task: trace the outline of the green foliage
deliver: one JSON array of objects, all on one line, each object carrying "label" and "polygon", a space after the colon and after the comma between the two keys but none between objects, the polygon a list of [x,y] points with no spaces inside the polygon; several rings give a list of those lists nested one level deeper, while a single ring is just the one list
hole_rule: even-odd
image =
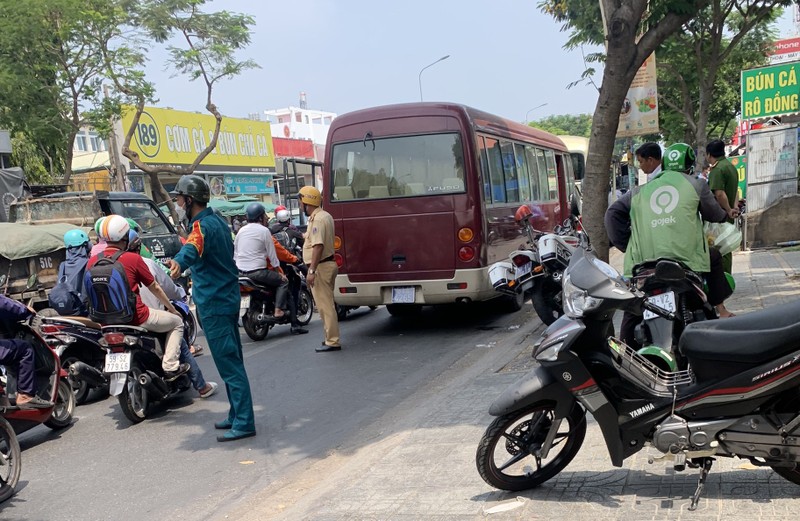
[{"label": "green foliage", "polygon": [[589,137],[591,132],[592,114],[579,114],[577,115],[552,115],[537,121],[529,122],[530,126],[558,135],[571,135],[576,136]]},{"label": "green foliage", "polygon": [[45,184],[51,182],[52,180],[48,167],[43,160],[43,156],[42,152],[33,141],[30,140],[28,136],[21,132],[16,132],[11,136],[12,150],[11,160],[13,165],[21,167],[25,173],[27,181],[32,184]]}]

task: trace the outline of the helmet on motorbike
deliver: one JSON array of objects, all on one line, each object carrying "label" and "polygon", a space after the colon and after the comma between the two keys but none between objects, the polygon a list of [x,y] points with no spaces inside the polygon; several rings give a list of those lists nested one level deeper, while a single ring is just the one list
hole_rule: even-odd
[{"label": "helmet on motorbike", "polygon": [[664,372],[676,372],[678,369],[675,358],[669,353],[660,347],[653,345],[642,347],[637,353]]},{"label": "helmet on motorbike", "polygon": [[89,238],[87,234],[82,230],[78,229],[74,229],[65,233],[64,238],[64,243],[67,248],[84,246],[89,242]]},{"label": "helmet on motorbike", "polygon": [[128,233],[128,242],[129,240],[127,251],[136,253],[140,253],[141,249],[142,242],[140,236],[135,230],[131,229]]},{"label": "helmet on motorbike", "polygon": [[321,206],[321,194],[319,190],[312,186],[303,186],[299,191],[298,197],[302,203],[308,205],[317,207]]},{"label": "helmet on motorbike", "polygon": [[522,205],[516,210],[515,215],[515,220],[519,225],[523,222],[528,220],[529,218],[533,217],[533,213],[528,205]]},{"label": "helmet on motorbike", "polygon": [[664,170],[678,171],[684,173],[689,173],[695,162],[696,158],[694,150],[688,144],[682,143],[676,143],[666,148],[663,159],[663,166]]},{"label": "helmet on motorbike", "polygon": [[257,222],[266,213],[263,204],[257,202],[253,202],[247,206],[246,211],[246,215],[248,222]]},{"label": "helmet on motorbike", "polygon": [[289,211],[285,209],[281,209],[283,210],[278,210],[276,213],[276,218],[278,222],[284,223],[288,222],[290,220],[291,216]]},{"label": "helmet on motorbike", "polygon": [[195,201],[202,203],[208,203],[210,199],[210,188],[208,184],[203,178],[196,175],[183,175],[178,181],[174,190],[169,193],[174,197],[178,195],[190,197]]},{"label": "helmet on motorbike", "polygon": [[130,226],[124,217],[117,215],[111,215],[104,219],[100,227],[99,236],[109,242],[117,242],[126,239],[130,230]]}]

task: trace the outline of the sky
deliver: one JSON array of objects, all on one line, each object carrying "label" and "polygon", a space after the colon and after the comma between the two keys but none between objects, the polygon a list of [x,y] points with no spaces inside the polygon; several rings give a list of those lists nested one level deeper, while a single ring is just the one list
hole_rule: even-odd
[{"label": "sky", "polygon": [[[223,9],[252,15],[255,19],[251,44],[240,56],[255,60],[261,67],[216,85],[213,97],[224,116],[245,117],[250,113],[298,105],[300,92],[306,92],[309,108],[340,114],[376,105],[420,101],[419,70],[446,55],[450,56],[422,72],[422,88],[424,101],[447,101],[461,103],[517,121],[536,120],[554,114],[593,113],[598,95],[594,86],[583,84],[567,89],[568,84],[578,79],[585,68],[580,50],[566,51],[563,46],[568,36],[552,18],[537,10],[538,0],[426,0],[406,0],[399,2],[352,0],[307,0],[290,2],[270,0],[215,0],[206,5],[206,11]],[[166,51],[154,50],[148,72],[157,89],[158,106],[191,111],[203,110],[206,86],[183,77],[173,77],[165,66]],[[778,24],[782,37],[795,32],[791,10]],[[603,70],[599,67],[594,80],[600,85]]]}]

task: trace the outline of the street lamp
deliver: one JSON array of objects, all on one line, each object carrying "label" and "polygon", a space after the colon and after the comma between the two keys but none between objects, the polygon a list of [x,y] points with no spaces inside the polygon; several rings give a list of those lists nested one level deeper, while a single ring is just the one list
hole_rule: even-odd
[{"label": "street lamp", "polygon": [[525,120],[525,124],[528,125],[529,121],[528,119],[528,115],[533,111],[537,109],[547,105],[549,103],[543,103],[531,109],[526,112]]},{"label": "street lamp", "polygon": [[423,101],[422,87],[421,80],[421,76],[423,71],[428,68],[450,57],[450,55],[445,55],[445,56],[422,68],[419,73],[419,85],[420,97],[420,101]]}]

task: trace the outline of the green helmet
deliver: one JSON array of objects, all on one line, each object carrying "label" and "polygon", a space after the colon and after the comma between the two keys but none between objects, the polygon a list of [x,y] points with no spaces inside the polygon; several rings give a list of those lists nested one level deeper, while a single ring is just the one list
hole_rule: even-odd
[{"label": "green helmet", "polygon": [[95,233],[99,236],[100,232],[100,228],[103,222],[107,216],[103,216],[98,219],[97,220],[94,226]]},{"label": "green helmet", "polygon": [[685,173],[689,173],[695,163],[696,157],[694,150],[688,144],[682,143],[677,143],[668,147],[665,151],[663,158],[663,169]]},{"label": "green helmet", "polygon": [[135,231],[138,233],[141,229],[141,228],[137,222],[131,218],[127,217],[126,220],[128,223],[130,227],[130,229]]},{"label": "green helmet", "polygon": [[210,188],[208,184],[203,178],[196,175],[184,175],[179,180],[174,189],[170,194],[172,197],[179,195],[190,197],[195,201],[202,203],[208,203],[210,199]]}]

